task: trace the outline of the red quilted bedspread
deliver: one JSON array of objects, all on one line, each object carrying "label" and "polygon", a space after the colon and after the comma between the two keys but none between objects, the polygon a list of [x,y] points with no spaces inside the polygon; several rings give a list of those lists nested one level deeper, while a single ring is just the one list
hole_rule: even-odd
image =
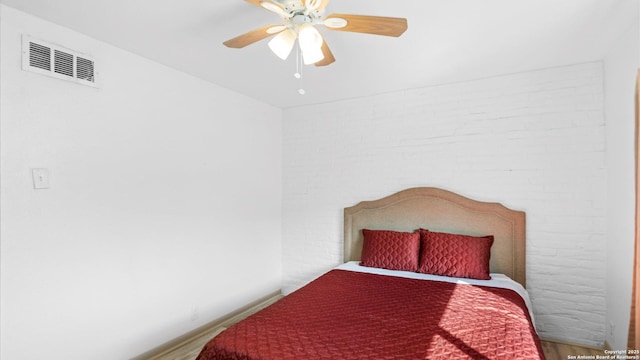
[{"label": "red quilted bedspread", "polygon": [[339,270],[333,270],[267,308],[230,327],[206,344],[197,359],[202,360],[225,359],[423,359],[544,359],[542,349],[523,300],[513,290],[401,278]]}]

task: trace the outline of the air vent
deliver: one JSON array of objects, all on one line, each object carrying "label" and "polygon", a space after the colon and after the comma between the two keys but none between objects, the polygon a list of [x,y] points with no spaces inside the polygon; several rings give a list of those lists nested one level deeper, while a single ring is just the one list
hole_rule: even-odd
[{"label": "air vent", "polygon": [[29,66],[34,67],[48,71],[52,70],[51,69],[51,48],[37,44],[38,43],[29,42]]},{"label": "air vent", "polygon": [[76,59],[76,77],[79,79],[89,81],[93,83],[95,79],[94,61],[77,56]]},{"label": "air vent", "polygon": [[97,87],[96,78],[95,62],[91,57],[69,49],[43,41],[35,39],[27,35],[23,35],[23,70],[29,71],[94,87]]}]

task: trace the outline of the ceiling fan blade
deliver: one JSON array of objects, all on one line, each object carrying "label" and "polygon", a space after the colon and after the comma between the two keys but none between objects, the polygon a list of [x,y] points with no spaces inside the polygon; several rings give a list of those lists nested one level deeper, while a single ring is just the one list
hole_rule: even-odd
[{"label": "ceiling fan blade", "polygon": [[[363,33],[388,36],[398,37],[404,33],[408,27],[406,18],[383,17],[346,14],[331,14],[325,19],[325,24],[329,30],[334,30]],[[340,21],[336,19],[341,19],[346,21],[346,25],[340,27]]]},{"label": "ceiling fan blade", "polygon": [[245,0],[245,1],[250,3],[256,6],[257,6],[261,7],[260,2],[264,0]]},{"label": "ceiling fan blade", "polygon": [[328,4],[331,0],[305,0],[304,2],[306,7],[312,10],[320,11],[324,9]]},{"label": "ceiling fan blade", "polygon": [[223,42],[224,45],[231,48],[242,48],[280,32],[285,29],[279,25],[269,25],[246,33],[229,40]]},{"label": "ceiling fan blade", "polygon": [[270,0],[245,0],[245,1],[262,8],[277,14],[278,15],[282,17],[287,18],[292,17],[285,10],[282,6]]},{"label": "ceiling fan blade", "polygon": [[323,56],[324,54],[324,59],[319,61],[314,64],[317,66],[326,66],[331,64],[335,62],[335,58],[328,46],[326,41],[327,40],[323,39],[322,50]]}]

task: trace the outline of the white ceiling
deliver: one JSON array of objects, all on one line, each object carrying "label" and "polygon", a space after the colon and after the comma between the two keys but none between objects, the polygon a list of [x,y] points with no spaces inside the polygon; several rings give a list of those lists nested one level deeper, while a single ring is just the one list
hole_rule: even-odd
[{"label": "white ceiling", "polygon": [[242,49],[231,49],[222,45],[223,41],[265,25],[279,23],[279,16],[242,0],[0,0],[4,4],[45,19],[227,88],[282,108],[340,100],[399,90],[602,59],[608,44],[638,17],[638,0],[332,0],[327,7],[327,13],[347,13],[408,18],[408,30],[399,38],[395,38],[320,29],[336,58],[336,63],[326,67],[304,66],[302,72],[306,96],[298,95],[299,81],[293,75],[296,68],[295,55],[284,61],[272,55],[264,40]]}]

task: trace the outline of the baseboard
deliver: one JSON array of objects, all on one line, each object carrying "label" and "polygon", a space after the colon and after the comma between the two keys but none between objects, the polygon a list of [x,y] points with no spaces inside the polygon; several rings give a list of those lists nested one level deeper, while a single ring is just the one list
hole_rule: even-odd
[{"label": "baseboard", "polygon": [[601,350],[608,349],[608,345],[605,341],[605,348],[589,345],[561,340],[549,338],[540,337],[540,341],[550,342],[567,345],[571,346],[575,346],[585,348],[597,350]]},{"label": "baseboard", "polygon": [[189,332],[140,355],[129,360],[151,360],[161,358],[172,351],[181,347],[199,337],[203,334],[215,328],[223,328],[228,327],[244,318],[273,303],[283,297],[282,293],[278,290],[259,299],[224,316],[212,321]]}]

